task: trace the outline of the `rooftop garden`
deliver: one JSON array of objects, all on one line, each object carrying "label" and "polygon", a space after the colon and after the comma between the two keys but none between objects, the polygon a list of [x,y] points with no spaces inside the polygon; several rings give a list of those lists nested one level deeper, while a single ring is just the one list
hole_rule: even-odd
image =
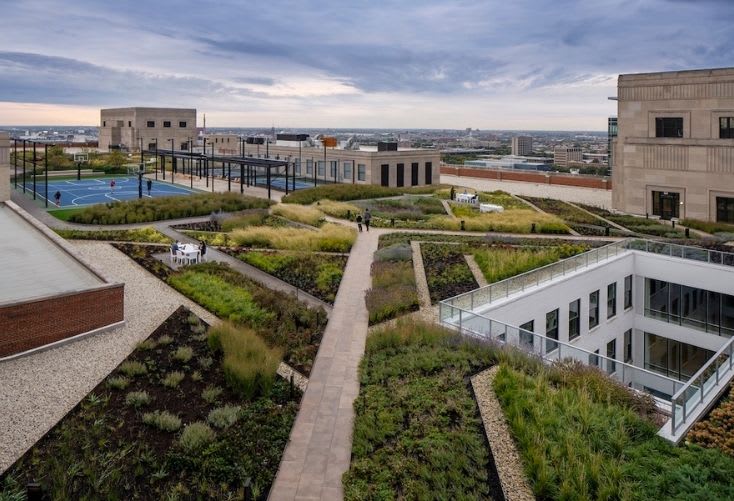
[{"label": "rooftop garden", "polygon": [[25,499],[27,482],[38,481],[48,499],[220,499],[243,498],[246,483],[250,482],[256,499],[265,499],[273,481],[297,411],[300,392],[275,375],[281,353],[268,347],[252,331],[225,325],[209,329],[198,317],[181,307],[146,339],[49,432],[0,478],[0,499]]},{"label": "rooftop garden", "polygon": [[630,231],[638,234],[656,237],[662,237],[674,239],[685,238],[684,232],[679,229],[661,222],[657,219],[650,219],[639,216],[616,214],[601,208],[593,206],[578,204],[581,207],[601,217],[626,228]]},{"label": "rooftop garden", "polygon": [[149,271],[218,317],[253,330],[271,347],[283,348],[286,363],[305,374],[309,373],[316,355],[327,320],[326,312],[322,309],[310,308],[287,294],[267,288],[223,264],[211,262],[189,266],[175,271],[154,257],[154,253],[167,252],[167,248],[147,245],[125,244],[116,244],[117,248],[129,256]]},{"label": "rooftop garden", "polygon": [[552,214],[562,219],[573,230],[582,235],[600,236],[609,235],[621,235],[621,231],[602,219],[571,204],[559,200],[544,198],[523,196],[523,198],[545,212]]}]

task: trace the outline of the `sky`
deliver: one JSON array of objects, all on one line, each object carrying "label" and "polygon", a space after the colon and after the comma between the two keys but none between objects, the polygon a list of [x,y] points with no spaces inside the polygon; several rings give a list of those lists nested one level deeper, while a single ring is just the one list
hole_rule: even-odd
[{"label": "sky", "polygon": [[99,108],[145,106],[197,108],[200,127],[205,112],[208,127],[300,127],[561,130],[605,130],[607,116],[614,115],[617,74],[734,66],[734,0],[226,0],[104,1],[0,0],[0,125],[99,125]]}]

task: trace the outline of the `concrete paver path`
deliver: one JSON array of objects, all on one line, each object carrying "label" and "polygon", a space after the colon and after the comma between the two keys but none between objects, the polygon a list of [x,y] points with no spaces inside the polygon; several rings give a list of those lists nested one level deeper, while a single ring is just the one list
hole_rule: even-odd
[{"label": "concrete paver path", "polygon": [[274,484],[269,498],[273,500],[302,499],[338,500],[343,498],[341,478],[350,463],[354,414],[353,403],[359,392],[358,367],[363,354],[368,327],[368,314],[364,299],[366,290],[371,286],[370,270],[373,254],[377,249],[380,230],[360,233],[350,255],[336,299],[309,382]]}]

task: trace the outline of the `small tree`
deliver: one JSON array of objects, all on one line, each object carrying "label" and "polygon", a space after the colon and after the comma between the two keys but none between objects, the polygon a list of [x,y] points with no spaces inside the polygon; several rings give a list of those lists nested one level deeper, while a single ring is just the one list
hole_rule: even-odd
[{"label": "small tree", "polygon": [[119,150],[113,150],[108,157],[108,162],[107,162],[109,166],[117,169],[118,168],[122,167],[126,160],[124,154]]}]

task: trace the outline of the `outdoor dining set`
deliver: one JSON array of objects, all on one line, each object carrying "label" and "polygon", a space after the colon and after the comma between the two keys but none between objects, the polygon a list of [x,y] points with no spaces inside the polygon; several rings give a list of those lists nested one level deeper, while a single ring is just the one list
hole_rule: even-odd
[{"label": "outdoor dining set", "polygon": [[170,258],[172,263],[181,264],[189,264],[201,262],[205,250],[202,249],[203,245],[198,245],[187,243],[174,242],[171,246],[170,251]]}]

